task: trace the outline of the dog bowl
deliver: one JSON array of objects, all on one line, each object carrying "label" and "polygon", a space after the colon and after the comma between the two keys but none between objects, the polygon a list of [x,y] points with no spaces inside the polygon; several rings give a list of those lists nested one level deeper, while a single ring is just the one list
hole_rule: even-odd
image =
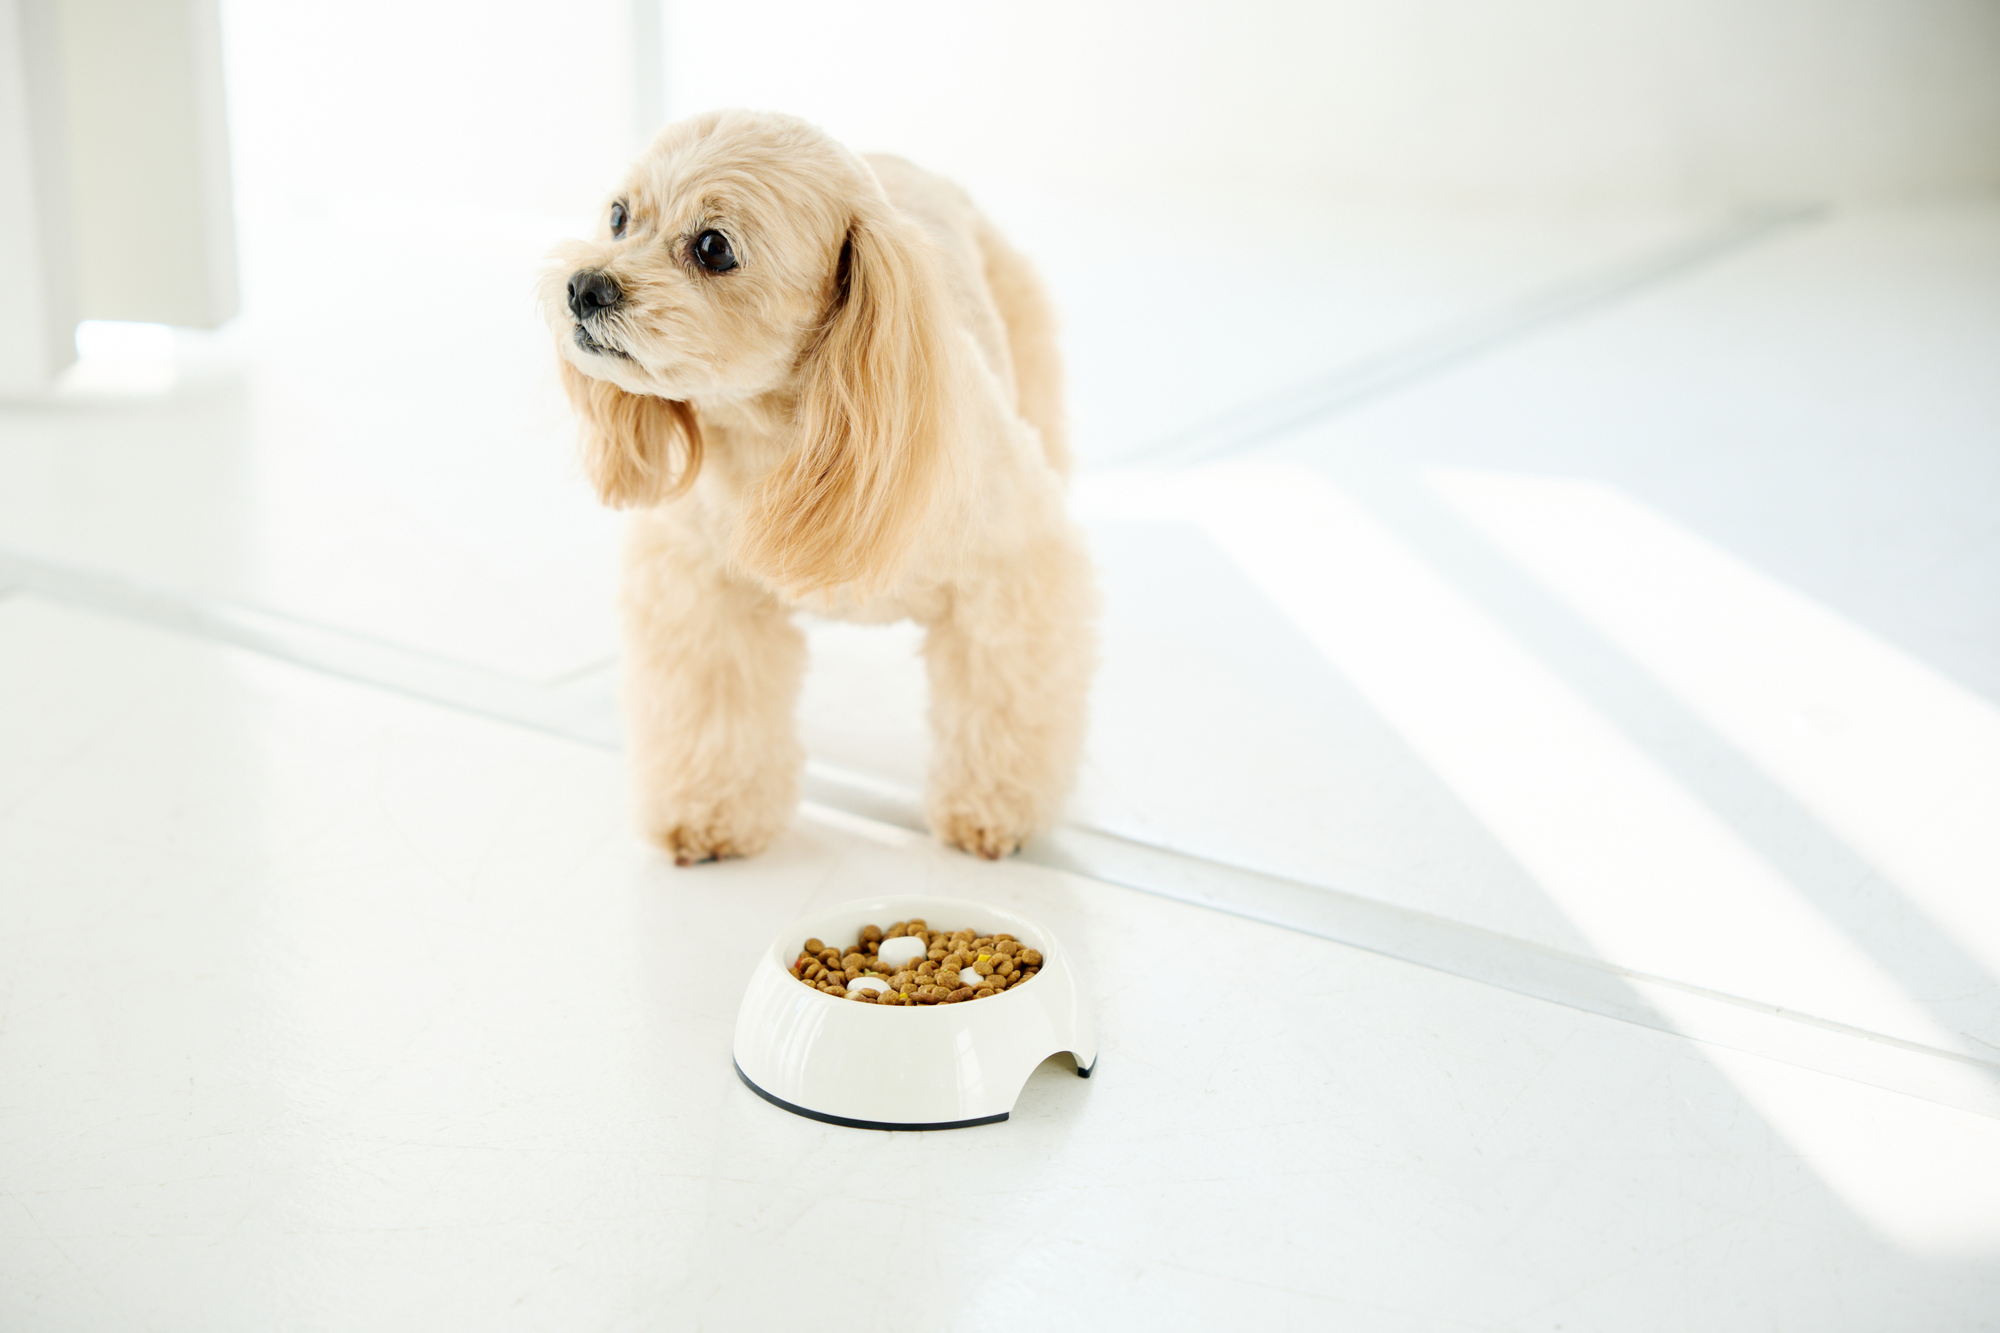
[{"label": "dog bowl", "polygon": [[[1005,1121],[1030,1073],[1049,1055],[1069,1052],[1081,1077],[1090,1077],[1097,1055],[1096,1035],[1067,952],[1046,926],[1017,913],[974,901],[920,896],[895,896],[853,901],[803,917],[787,928],[760,957],[739,1011],[732,1051],[741,1080],[768,1102],[802,1116],[845,1126],[881,1129],[945,1129]],[[914,917],[942,929],[1011,934],[1043,956],[1035,977],[988,999],[913,1007],[882,1006],[831,996],[802,984],[788,969],[809,937],[845,948],[868,923],[883,928]]]}]

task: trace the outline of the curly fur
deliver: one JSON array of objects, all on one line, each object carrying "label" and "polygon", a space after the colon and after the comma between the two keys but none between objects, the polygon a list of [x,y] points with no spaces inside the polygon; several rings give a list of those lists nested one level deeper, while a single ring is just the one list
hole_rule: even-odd
[{"label": "curly fur", "polygon": [[[604,503],[632,510],[621,583],[624,693],[637,798],[644,827],[680,864],[759,851],[789,822],[803,758],[791,717],[806,658],[794,608],[878,623],[908,617],[925,626],[935,748],[927,800],[932,824],[946,842],[995,859],[1053,820],[1075,776],[1094,655],[1092,571],[1062,498],[1068,463],[1053,317],[1036,276],[956,187],[895,157],[857,157],[799,119],[732,110],[672,124],[637,161],[616,196],[628,227],[559,248],[540,288],[567,392],[581,420],[584,466]],[[599,271],[618,285],[618,302],[578,319],[567,304],[571,275]],[[693,244],[708,229],[727,235],[740,265],[718,274],[695,262]]]}]

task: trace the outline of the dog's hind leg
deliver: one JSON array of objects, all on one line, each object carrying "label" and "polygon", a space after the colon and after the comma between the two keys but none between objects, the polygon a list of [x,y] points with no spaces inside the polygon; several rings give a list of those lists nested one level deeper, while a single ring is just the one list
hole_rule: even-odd
[{"label": "dog's hind leg", "polygon": [[974,228],[988,290],[1004,324],[1016,388],[1016,411],[1040,432],[1045,455],[1058,474],[1067,476],[1072,469],[1063,406],[1063,385],[1055,312],[1039,277],[1026,258],[1013,248],[990,222],[980,216]]},{"label": "dog's hind leg", "polygon": [[928,797],[931,825],[944,842],[993,860],[1012,852],[1033,833],[1053,823],[1074,781],[1083,739],[1088,688],[1095,661],[1095,591],[1081,536],[1065,524],[1007,566],[1006,577],[956,589],[947,614],[929,624],[925,652],[931,686],[931,718],[935,743]]},{"label": "dog's hind leg", "polygon": [[806,658],[803,636],[772,593],[725,573],[719,560],[703,559],[693,535],[676,530],[662,514],[636,514],[628,531],[621,596],[624,711],[631,771],[643,830],[681,865],[761,851],[787,824],[795,807],[803,751],[794,733],[793,712]]}]

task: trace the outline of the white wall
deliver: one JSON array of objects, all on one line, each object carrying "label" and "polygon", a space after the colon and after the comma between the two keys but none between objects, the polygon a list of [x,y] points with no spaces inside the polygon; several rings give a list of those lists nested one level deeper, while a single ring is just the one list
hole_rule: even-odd
[{"label": "white wall", "polygon": [[45,390],[76,357],[74,332],[80,319],[143,321],[213,327],[237,311],[236,253],[216,0],[0,0],[0,393],[31,394]]},{"label": "white wall", "polygon": [[727,6],[666,0],[666,99],[675,114],[715,105],[767,106],[806,114],[856,146],[891,148],[962,173],[1062,186],[1220,193],[1236,188],[1414,205],[1630,204],[1678,206],[1773,200],[1858,201],[2000,190],[2000,2],[1972,0],[1274,0],[939,4],[917,0],[740,0]]},{"label": "white wall", "polygon": [[424,225],[477,224],[481,213],[594,213],[601,196],[613,188],[636,146],[634,0],[221,0],[233,147],[246,207],[316,212],[420,210]]},{"label": "white wall", "polygon": [[0,395],[39,391],[76,357],[71,335],[78,318],[68,212],[59,66],[60,48],[53,0],[0,0]]},{"label": "white wall", "polygon": [[238,305],[235,230],[216,0],[56,0],[62,55],[63,115],[68,162],[70,218],[82,318],[215,327],[237,314]]}]

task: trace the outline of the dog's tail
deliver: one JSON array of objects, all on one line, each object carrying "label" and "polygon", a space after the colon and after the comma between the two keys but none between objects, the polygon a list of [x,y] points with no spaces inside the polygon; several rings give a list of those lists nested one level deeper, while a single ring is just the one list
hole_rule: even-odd
[{"label": "dog's tail", "polygon": [[981,216],[975,229],[989,289],[1004,323],[1017,386],[1017,411],[1040,432],[1048,460],[1060,475],[1068,476],[1072,467],[1063,406],[1063,379],[1054,309],[1036,272],[1025,257],[1011,247],[992,224]]}]

